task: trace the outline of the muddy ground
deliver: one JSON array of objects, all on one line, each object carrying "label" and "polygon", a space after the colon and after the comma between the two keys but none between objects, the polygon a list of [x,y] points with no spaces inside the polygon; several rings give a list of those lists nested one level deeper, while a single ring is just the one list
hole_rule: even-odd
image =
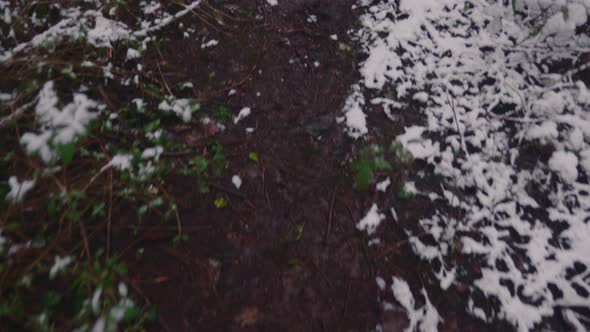
[{"label": "muddy ground", "polygon": [[[423,199],[400,201],[397,194],[355,190],[350,164],[354,151],[371,143],[388,143],[406,127],[421,120],[418,113],[410,112],[396,124],[376,109],[370,119],[373,130],[365,141],[353,142],[336,122],[352,85],[358,78],[357,64],[363,59],[349,33],[356,26],[359,13],[352,9],[352,1],[285,1],[280,7],[270,7],[263,1],[210,2],[212,6],[227,14],[228,18],[223,26],[195,19],[182,20],[202,36],[220,41],[217,46],[203,50],[200,44],[187,42],[179,31],[169,28],[169,42],[150,61],[168,60],[162,64],[163,77],[172,85],[191,79],[196,84],[192,92],[205,108],[227,104],[232,111],[251,106],[252,114],[236,125],[230,123],[224,131],[212,126],[180,127],[174,134],[177,140],[191,143],[196,152],[206,151],[214,140],[225,148],[228,166],[222,178],[212,181],[210,193],[201,193],[194,178],[176,174],[169,179],[167,189],[178,203],[183,230],[189,237],[187,241],[171,244],[177,228],[174,224],[161,222],[155,217],[148,219],[138,237],[130,236],[127,226],[137,218],[123,206],[114,212],[122,220],[113,226],[112,251],[123,251],[132,275],[129,282],[145,301],[158,307],[159,317],[152,331],[371,331],[380,323],[385,331],[402,331],[409,323],[403,310],[382,311],[381,300],[396,304],[390,291],[379,292],[375,277],[401,276],[414,288],[426,287],[431,300],[444,319],[441,331],[507,330],[505,326],[484,326],[464,313],[465,302],[460,289],[448,291],[456,296],[444,296],[431,276],[430,266],[420,262],[406,245],[404,234],[389,216],[382,230],[382,245],[369,247],[366,235],[356,230],[356,224],[374,201],[386,207],[396,200],[402,222],[415,223],[432,202]],[[420,165],[392,172],[392,186],[398,189],[404,178],[419,170]],[[190,157],[190,153],[173,156],[175,167],[182,168]],[[222,196],[230,203],[225,209],[216,208],[213,201]],[[244,181],[237,191],[230,180],[235,173]],[[258,153],[258,162],[247,157],[252,152]],[[310,15],[315,15],[317,22],[308,22]],[[232,96],[226,96],[232,88],[238,92]],[[251,134],[246,132],[246,127],[255,128]]]}]

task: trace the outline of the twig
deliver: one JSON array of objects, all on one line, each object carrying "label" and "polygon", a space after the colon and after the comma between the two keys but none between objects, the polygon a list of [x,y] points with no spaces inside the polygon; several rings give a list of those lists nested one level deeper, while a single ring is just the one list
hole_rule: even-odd
[{"label": "twig", "polygon": [[[180,238],[182,234],[182,226],[180,217],[178,211],[178,209],[175,203],[173,203],[174,205],[173,209],[174,211],[175,217],[177,222],[178,236]],[[158,186],[160,190],[166,197],[170,202],[174,202],[174,201],[167,191],[165,190],[161,184]]]},{"label": "twig", "polygon": [[[166,79],[165,79],[160,66],[159,61],[157,61],[156,64],[163,84],[166,89],[170,95],[170,96],[174,97],[174,95],[171,90],[168,84],[167,83]],[[157,47],[157,43],[154,42],[154,45],[161,59],[163,59],[164,58],[158,46]]]},{"label": "twig", "polygon": [[335,186],[334,188],[331,200],[329,211],[327,229],[324,238],[324,244],[327,244],[331,229],[332,222],[333,216],[333,211],[335,200],[337,188]]},{"label": "twig", "polygon": [[4,126],[8,123],[12,121],[17,119],[23,115],[26,110],[38,100],[38,96],[31,101],[21,106],[13,112],[0,120],[0,127]]},{"label": "twig", "polygon": [[79,221],[81,235],[83,239],[84,246],[86,253],[86,255],[89,261],[91,260],[91,254],[90,247],[86,230],[85,226],[83,221]]},{"label": "twig", "polygon": [[457,131],[458,132],[460,136],[462,149],[463,149],[467,157],[471,157],[467,149],[463,133],[460,129],[458,119],[456,112],[454,103],[448,92],[448,91],[445,90],[446,94],[447,94],[447,98],[449,105],[450,106],[454,116],[454,119]]},{"label": "twig", "polygon": [[109,206],[107,222],[107,244],[106,255],[107,259],[109,258],[110,250],[110,238],[111,234],[112,212],[112,207],[113,205],[112,201],[113,197],[113,172],[111,168],[110,175],[109,196]]}]

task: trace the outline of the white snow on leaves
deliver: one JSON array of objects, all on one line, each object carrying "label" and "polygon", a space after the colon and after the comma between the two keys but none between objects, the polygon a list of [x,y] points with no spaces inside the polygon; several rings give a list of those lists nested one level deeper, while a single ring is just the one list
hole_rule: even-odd
[{"label": "white snow on leaves", "polygon": [[62,108],[59,107],[59,99],[55,91],[53,82],[51,81],[45,83],[38,96],[35,110],[36,120],[40,127],[39,133],[29,132],[22,135],[21,139],[21,143],[25,146],[28,153],[36,153],[46,164],[54,161],[56,154],[56,149],[58,145],[71,143],[79,136],[84,134],[87,126],[98,114],[92,110],[100,110],[100,105],[83,94],[79,93],[75,93],[73,97],[73,101]]},{"label": "white snow on leaves", "polygon": [[164,100],[158,105],[158,109],[167,112],[171,112],[175,114],[185,122],[190,122],[192,118],[192,114],[198,107],[192,99],[185,98],[181,99],[175,99],[171,98],[171,100]]},{"label": "white snow on leaves", "polygon": [[[201,4],[201,0],[197,0],[183,6],[185,7],[174,14],[162,11],[160,5],[150,6],[144,6],[144,14],[154,16],[151,20],[140,21],[139,29],[134,30],[121,22],[105,17],[100,10],[82,10],[76,7],[55,7],[59,9],[61,21],[37,34],[29,40],[21,42],[13,48],[4,51],[0,45],[0,62],[10,60],[17,54],[26,50],[66,38],[76,39],[81,38],[86,38],[87,42],[96,47],[111,47],[113,42],[120,40],[145,38],[149,39],[148,34],[158,31],[189,13]],[[144,39],[143,44],[147,44]]]},{"label": "white snow on leaves", "polygon": [[[576,74],[587,66],[581,59],[590,49],[590,37],[574,31],[587,21],[590,2],[581,0],[567,1],[516,1],[517,9],[527,14],[526,18],[513,14],[510,5],[487,1],[431,0],[373,1],[362,0],[359,5],[365,12],[358,36],[368,56],[361,66],[362,81],[354,86],[344,109],[348,131],[355,139],[367,134],[364,91],[373,89],[371,104],[381,105],[389,119],[395,119],[394,112],[404,112],[406,104],[418,105],[426,118],[426,125],[409,127],[397,140],[415,157],[433,165],[436,173],[444,178],[439,194],[449,206],[462,209],[465,215],[459,220],[450,217],[445,209],[437,210],[432,217],[420,221],[421,231],[432,235],[436,244],[425,244],[416,236],[410,235],[410,243],[418,256],[441,267],[435,274],[445,290],[458,278],[473,285],[472,292],[486,295],[484,304],[481,297],[471,297],[469,312],[486,321],[505,319],[521,331],[531,330],[558,311],[562,311],[571,329],[584,325],[580,313],[570,308],[574,306],[589,307],[590,273],[590,240],[589,212],[590,130],[590,95],[584,83],[576,80]],[[469,275],[470,267],[453,259],[450,250],[460,240],[463,255],[477,255],[482,264],[481,277]],[[574,64],[565,72],[551,68],[560,59]],[[550,146],[549,155],[542,158],[535,147]],[[547,15],[545,21],[530,19],[542,14]],[[500,305],[491,308],[492,298]]]},{"label": "white snow on leaves", "polygon": [[35,179],[31,180],[23,180],[21,183],[16,176],[11,176],[8,180],[8,182],[10,189],[6,196],[6,199],[13,202],[21,202],[28,191],[30,191],[34,186],[36,182]]}]

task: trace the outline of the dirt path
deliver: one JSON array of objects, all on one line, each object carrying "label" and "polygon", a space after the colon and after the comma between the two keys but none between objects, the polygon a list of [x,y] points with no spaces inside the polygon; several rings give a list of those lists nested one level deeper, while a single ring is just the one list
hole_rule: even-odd
[{"label": "dirt path", "polygon": [[[227,103],[232,110],[250,106],[252,115],[215,137],[224,146],[230,167],[222,181],[214,184],[210,194],[200,194],[193,178],[178,176],[171,180],[169,189],[177,200],[184,229],[190,234],[190,240],[178,246],[148,238],[137,244],[137,248],[144,248],[143,256],[129,268],[135,272],[134,284],[160,311],[160,325],[154,330],[184,331],[207,330],[274,330],[305,331],[370,330],[376,326],[379,313],[373,267],[366,258],[366,241],[361,241],[354,227],[359,211],[343,162],[353,147],[335,121],[356,74],[354,55],[348,47],[351,42],[347,35],[355,20],[350,1],[333,2],[299,1],[268,12],[259,3],[238,1],[221,9],[251,14],[228,28],[229,35],[211,31],[220,44],[204,55],[181,41],[170,43],[179,46],[165,52],[188,71],[201,76],[214,71],[217,80],[239,82],[236,95],[206,101],[210,103]],[[212,201],[221,196],[230,201],[226,209],[216,209]],[[244,182],[238,192],[230,181],[232,173],[239,175]],[[258,154],[258,162],[246,158],[251,151]],[[319,18],[317,23],[308,23],[312,14]],[[253,134],[246,133],[246,127],[254,128]],[[202,84],[209,84],[205,76]]]},{"label": "dirt path", "polygon": [[[390,292],[379,290],[376,276],[397,275],[412,281],[413,286],[436,285],[428,265],[416,264],[419,260],[412,252],[402,229],[391,221],[384,226],[382,247],[370,247],[366,236],[355,227],[374,201],[381,206],[397,205],[398,212],[407,223],[415,222],[432,208],[429,199],[401,200],[399,194],[387,195],[369,187],[369,192],[355,190],[351,164],[355,152],[372,144],[389,145],[404,127],[422,120],[417,112],[408,112],[397,122],[392,122],[380,111],[369,119],[372,129],[366,140],[353,141],[336,122],[354,82],[358,81],[358,64],[361,60],[349,35],[357,22],[359,13],[351,9],[353,2],[296,1],[274,8],[254,1],[225,4],[220,9],[233,13],[240,19],[218,31],[199,24],[195,29],[218,41],[218,45],[203,53],[199,45],[187,45],[180,36],[161,51],[169,66],[185,73],[165,78],[174,85],[191,76],[207,108],[225,105],[234,110],[251,107],[251,115],[222,132],[210,127],[182,129],[177,139],[193,142],[197,151],[206,151],[210,142],[217,141],[224,147],[229,167],[222,178],[212,182],[210,193],[202,194],[194,178],[177,175],[171,178],[167,189],[175,198],[189,240],[174,246],[169,241],[176,228],[162,234],[161,223],[154,219],[152,229],[148,226],[129,257],[133,285],[149,302],[159,307],[159,318],[154,330],[181,331],[207,330],[212,331],[372,331],[379,325],[385,331],[400,331],[408,325],[406,313],[399,307]],[[436,293],[436,286],[429,293],[430,299],[446,318],[442,330],[483,331],[486,326],[464,314],[465,300],[458,292]],[[396,168],[391,175],[392,187],[399,188],[408,177],[424,165],[415,167]],[[216,208],[213,202],[221,196],[230,203],[225,209]],[[238,191],[230,181],[234,173],[244,182]],[[174,162],[179,167],[187,163],[183,155]],[[383,303],[393,304],[394,310],[384,310]],[[122,234],[118,237],[126,244],[130,241]],[[236,95],[226,96],[230,89],[236,89]],[[257,161],[247,157],[256,152]],[[141,257],[134,253],[141,248]]]}]

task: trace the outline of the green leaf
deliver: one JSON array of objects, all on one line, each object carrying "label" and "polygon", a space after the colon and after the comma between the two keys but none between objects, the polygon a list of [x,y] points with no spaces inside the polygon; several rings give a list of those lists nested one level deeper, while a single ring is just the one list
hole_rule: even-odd
[{"label": "green leaf", "polygon": [[357,161],[354,165],[355,176],[356,188],[362,190],[364,190],[368,188],[371,179],[373,174],[373,170],[371,166],[371,163],[367,160],[362,159]]},{"label": "green leaf", "polygon": [[305,224],[299,224],[300,225],[297,225],[295,241],[300,241],[303,235],[304,225]]},{"label": "green leaf", "polygon": [[105,214],[105,203],[103,202],[104,203],[97,204],[92,207],[91,216],[94,217],[103,217]]},{"label": "green leaf", "polygon": [[224,197],[219,197],[214,201],[214,205],[218,208],[222,208],[226,207],[228,203],[227,200],[226,201]]},{"label": "green leaf", "polygon": [[158,311],[157,306],[152,306],[147,312],[145,318],[149,321],[154,321],[157,319],[158,315]]},{"label": "green leaf", "polygon": [[198,188],[200,193],[208,193],[209,191],[209,187],[206,181],[198,181]]},{"label": "green leaf", "polygon": [[303,263],[301,259],[297,258],[293,258],[288,261],[288,265],[291,267],[295,267],[301,265]]},{"label": "green leaf", "polygon": [[73,80],[74,80],[78,77],[77,76],[73,70],[73,66],[70,64],[61,70],[61,73]]},{"label": "green leaf", "polygon": [[59,156],[62,161],[66,166],[70,164],[73,159],[75,146],[74,143],[68,143],[66,144],[62,144],[58,145],[58,152]]},{"label": "green leaf", "polygon": [[222,106],[219,106],[218,111],[214,114],[215,119],[221,122],[225,122],[230,121],[233,117],[233,116],[228,107],[224,105],[220,105]]},{"label": "green leaf", "polygon": [[375,167],[376,169],[381,170],[391,170],[392,168],[391,164],[382,156],[379,156],[374,159]]},{"label": "green leaf", "polygon": [[253,161],[258,162],[259,160],[258,154],[255,152],[250,152],[248,156],[249,159]]},{"label": "green leaf", "polygon": [[151,122],[144,126],[144,131],[147,133],[153,132],[154,131],[160,127],[160,119],[158,119]]},{"label": "green leaf", "polygon": [[143,205],[137,209],[137,212],[136,210],[138,216],[142,216],[146,214],[148,210],[148,206],[147,205]]},{"label": "green leaf", "polygon": [[137,320],[140,317],[141,311],[137,306],[134,305],[129,308],[126,311],[123,318],[123,322],[126,323],[130,323]]},{"label": "green leaf", "polygon": [[56,292],[49,290],[45,295],[42,301],[42,305],[45,310],[49,310],[59,304],[62,298],[62,296]]},{"label": "green leaf", "polygon": [[52,218],[56,216],[57,214],[59,199],[59,197],[54,195],[49,198],[47,205],[47,212],[49,217]]},{"label": "green leaf", "polygon": [[207,159],[202,156],[196,156],[192,161],[193,165],[195,166],[198,173],[202,173],[206,170],[208,166],[208,163]]},{"label": "green leaf", "polygon": [[199,111],[200,109],[200,104],[193,100],[191,100],[190,103],[190,107],[191,113],[195,113]]}]

